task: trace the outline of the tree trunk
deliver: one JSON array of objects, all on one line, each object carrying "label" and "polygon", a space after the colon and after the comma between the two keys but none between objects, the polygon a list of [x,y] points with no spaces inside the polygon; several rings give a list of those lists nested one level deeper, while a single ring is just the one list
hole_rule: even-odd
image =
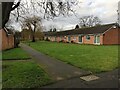
[{"label": "tree trunk", "polygon": [[[8,22],[10,16],[10,12],[19,6],[20,2],[20,0],[19,1],[15,6],[14,3],[15,2],[2,2],[2,28],[4,28],[6,23]],[[13,6],[14,4],[14,8]],[[13,1],[14,1],[15,0],[13,0]]]},{"label": "tree trunk", "polygon": [[9,19],[10,13],[12,9],[13,2],[2,2],[2,27],[5,27],[5,25],[8,21]]},{"label": "tree trunk", "polygon": [[36,25],[34,25],[34,28],[32,36],[32,42],[33,42],[37,41],[35,39],[35,35]]},{"label": "tree trunk", "polygon": [[33,33],[32,42],[35,42],[35,37]]}]

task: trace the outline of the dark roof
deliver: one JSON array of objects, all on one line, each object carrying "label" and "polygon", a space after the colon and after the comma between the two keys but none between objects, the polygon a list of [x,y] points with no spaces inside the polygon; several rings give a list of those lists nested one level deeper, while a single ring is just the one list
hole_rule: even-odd
[{"label": "dark roof", "polygon": [[116,25],[115,22],[114,24],[110,24],[97,26],[93,27],[86,28],[82,28],[69,30],[57,32],[44,32],[45,36],[57,36],[70,35],[84,34],[99,34],[103,33],[109,29],[114,25]]}]

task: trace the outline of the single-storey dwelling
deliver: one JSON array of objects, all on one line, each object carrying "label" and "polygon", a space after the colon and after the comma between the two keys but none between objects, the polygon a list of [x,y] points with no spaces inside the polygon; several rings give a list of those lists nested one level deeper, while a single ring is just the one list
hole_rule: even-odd
[{"label": "single-storey dwelling", "polygon": [[49,39],[50,41],[54,41],[61,42],[59,41],[68,42],[72,42],[82,44],[88,44],[103,45],[119,44],[120,44],[120,27],[119,29],[118,24],[114,23],[115,24],[109,24],[96,26],[87,28],[82,28],[69,30],[57,32],[44,32],[45,37],[43,38],[45,39]]},{"label": "single-storey dwelling", "polygon": [[0,45],[0,50],[4,50],[12,48],[14,48],[14,35],[12,31],[8,29],[4,28],[3,30],[1,27],[0,32],[0,40],[1,38]]}]

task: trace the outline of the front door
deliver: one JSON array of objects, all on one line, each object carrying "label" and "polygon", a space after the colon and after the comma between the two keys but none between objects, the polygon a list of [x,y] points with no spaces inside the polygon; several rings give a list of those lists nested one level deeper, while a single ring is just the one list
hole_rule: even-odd
[{"label": "front door", "polygon": [[99,35],[95,35],[94,38],[94,44],[100,44],[100,36]]}]

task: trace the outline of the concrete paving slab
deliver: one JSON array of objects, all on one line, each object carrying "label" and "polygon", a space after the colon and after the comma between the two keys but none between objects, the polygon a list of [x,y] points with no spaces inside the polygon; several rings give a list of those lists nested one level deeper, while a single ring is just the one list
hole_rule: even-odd
[{"label": "concrete paving slab", "polygon": [[84,76],[80,77],[81,79],[87,81],[91,81],[99,79],[100,78],[94,75],[87,75],[89,76]]}]

